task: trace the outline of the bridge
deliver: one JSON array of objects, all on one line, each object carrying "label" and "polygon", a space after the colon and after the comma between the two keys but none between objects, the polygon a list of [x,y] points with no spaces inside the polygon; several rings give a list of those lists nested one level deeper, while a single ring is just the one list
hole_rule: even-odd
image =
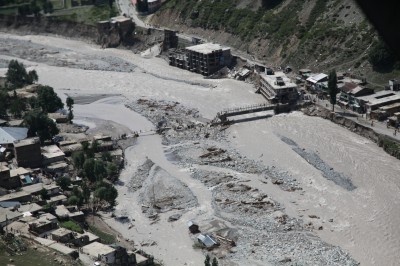
[{"label": "bridge", "polygon": [[274,111],[278,109],[283,110],[289,107],[288,105],[284,104],[274,104],[264,103],[262,104],[252,105],[235,108],[229,109],[224,110],[218,113],[217,114],[216,118],[220,120],[221,122],[225,122],[228,121],[228,117],[236,116],[245,114],[254,113],[265,111],[274,110]]}]

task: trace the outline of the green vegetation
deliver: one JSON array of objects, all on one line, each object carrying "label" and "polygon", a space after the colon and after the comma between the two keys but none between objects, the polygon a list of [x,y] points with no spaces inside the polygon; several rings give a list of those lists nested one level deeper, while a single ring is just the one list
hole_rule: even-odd
[{"label": "green vegetation", "polygon": [[220,265],[218,263],[218,261],[216,257],[214,257],[211,264],[211,259],[209,255],[207,253],[204,263],[205,266],[216,266]]},{"label": "green vegetation", "polygon": [[379,136],[378,145],[381,147],[389,154],[392,156],[393,156],[398,159],[400,159],[400,144],[399,142],[388,137],[383,135],[381,135]]},{"label": "green vegetation", "polygon": [[71,220],[67,221],[60,223],[60,226],[64,228],[68,229],[75,232],[81,233],[85,232],[83,230],[78,224]]},{"label": "green vegetation", "polygon": [[59,178],[58,178],[56,182],[59,187],[63,190],[67,190],[70,185],[71,185],[71,180],[67,177],[63,176]]},{"label": "green vegetation", "polygon": [[64,105],[61,100],[54,91],[53,87],[47,86],[41,86],[38,88],[37,95],[37,105],[41,108],[43,112],[48,113],[56,112],[57,110],[61,109],[65,106]]},{"label": "green vegetation", "polygon": [[44,188],[41,189],[43,190],[40,190],[39,194],[42,200],[46,200],[50,199],[50,195],[49,195],[47,190]]},{"label": "green vegetation", "polygon": [[98,202],[99,204],[106,203],[113,207],[116,205],[116,199],[118,195],[118,192],[115,187],[110,184],[103,182],[97,182],[96,187],[96,189],[94,193],[94,197]]},{"label": "green vegetation", "polygon": [[[33,248],[34,244],[30,243],[26,240],[22,239],[22,240],[27,248],[27,250],[22,252],[18,252],[18,255],[10,256],[6,248],[6,244],[0,239],[0,265],[15,265],[20,266],[18,265],[41,266],[54,266],[55,262],[54,260],[56,257],[61,258],[66,262],[64,265],[83,265],[79,262],[75,261],[71,258],[67,256],[63,256],[59,254],[54,256],[54,250],[43,248],[35,249]],[[14,260],[11,264],[10,259]]]},{"label": "green vegetation", "polygon": [[66,104],[68,108],[68,119],[69,123],[72,123],[73,117],[74,117],[72,109],[73,109],[74,101],[71,97],[68,96],[66,100]]},{"label": "green vegetation", "polygon": [[53,20],[62,21],[66,21],[86,24],[89,25],[95,25],[98,21],[103,20],[107,20],[113,17],[118,15],[118,10],[115,3],[114,3],[111,8],[108,4],[96,6],[85,6],[75,7],[70,9],[66,9],[58,10],[50,16]]},{"label": "green vegetation", "polygon": [[89,225],[89,229],[92,233],[96,235],[101,239],[102,243],[108,244],[112,244],[116,242],[116,240],[115,236],[101,231],[101,230],[92,225]]},{"label": "green vegetation", "polygon": [[38,136],[42,142],[50,139],[59,133],[59,129],[58,129],[56,124],[44,113],[37,109],[35,109],[25,114],[24,119],[24,125],[28,127],[28,136],[32,137],[34,136]]},{"label": "green vegetation", "polygon": [[33,84],[33,83],[38,81],[38,76],[35,70],[34,70],[27,72],[23,63],[20,63],[16,60],[11,60],[9,63],[7,73],[6,71],[6,76],[7,82],[9,85],[9,89],[15,89],[23,87],[23,86]]},{"label": "green vegetation", "polygon": [[338,92],[337,83],[337,75],[335,70],[333,70],[329,73],[328,86],[328,91],[330,98],[330,102],[332,105],[332,111],[334,111],[334,107],[336,103],[336,97],[339,91]]},{"label": "green vegetation", "polygon": [[395,68],[399,69],[400,67],[400,62],[396,60],[396,56],[395,55],[386,45],[383,41],[379,39],[379,40],[374,42],[368,54],[368,60],[374,68],[375,70],[380,71],[392,71],[394,67]]}]

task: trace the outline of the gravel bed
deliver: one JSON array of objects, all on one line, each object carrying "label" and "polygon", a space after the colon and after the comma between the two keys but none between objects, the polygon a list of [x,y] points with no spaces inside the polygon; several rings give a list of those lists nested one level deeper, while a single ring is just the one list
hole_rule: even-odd
[{"label": "gravel bed", "polygon": [[337,172],[330,166],[319,157],[319,155],[314,152],[309,152],[304,149],[300,147],[292,140],[286,137],[281,137],[281,140],[291,146],[293,150],[303,158],[310,164],[322,172],[322,175],[327,179],[334,182],[336,185],[340,186],[345,189],[351,191],[357,188],[352,182],[350,178],[346,176],[342,173]]}]

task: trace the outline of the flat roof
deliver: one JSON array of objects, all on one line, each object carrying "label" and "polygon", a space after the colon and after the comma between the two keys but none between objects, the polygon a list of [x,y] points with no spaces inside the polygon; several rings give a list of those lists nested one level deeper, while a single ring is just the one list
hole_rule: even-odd
[{"label": "flat roof", "polygon": [[59,188],[59,186],[55,184],[52,184],[46,185],[42,183],[38,183],[36,184],[35,184],[23,187],[22,190],[27,192],[28,193],[33,194],[31,193],[36,193],[43,189],[44,187],[47,190],[51,190]]},{"label": "flat roof", "polygon": [[370,106],[381,105],[387,103],[387,102],[400,101],[400,94],[392,91],[381,91],[379,92],[371,95],[360,97],[357,98],[366,102],[368,103],[366,104]]},{"label": "flat roof", "polygon": [[[283,72],[275,72],[275,74],[273,75],[261,74],[262,79],[263,79],[276,90],[291,88],[295,87],[296,89],[297,87],[297,85],[290,80]],[[278,77],[283,79],[285,85],[281,86],[276,84],[276,81]]]},{"label": "flat roof", "polygon": [[18,140],[14,142],[14,147],[18,147],[40,143],[40,139],[38,137],[35,137],[26,139],[20,140]]},{"label": "flat roof", "polygon": [[55,145],[51,145],[49,146],[45,146],[41,148],[42,152],[42,155],[46,158],[54,158],[62,156],[65,156],[64,152],[57,146]]},{"label": "flat roof", "polygon": [[52,235],[55,235],[61,237],[69,234],[73,232],[73,231],[70,230],[65,228],[59,228],[51,232]]},{"label": "flat roof", "polygon": [[62,244],[58,243],[53,243],[47,246],[66,255],[72,254],[78,251],[75,251],[77,250],[68,247]]},{"label": "flat roof", "polygon": [[381,110],[385,111],[393,108],[397,108],[400,107],[400,101],[399,103],[395,103],[387,105],[380,107],[378,108]]},{"label": "flat roof", "polygon": [[34,212],[39,211],[43,209],[42,206],[39,205],[35,203],[31,203],[33,204],[21,205],[18,209],[18,211],[22,213],[25,212]]},{"label": "flat roof", "polygon": [[27,196],[31,196],[29,195],[31,194],[24,191],[20,191],[16,192],[8,194],[1,196],[0,197],[0,201],[12,201],[14,199],[23,197]]},{"label": "flat roof", "polygon": [[107,245],[97,242],[94,242],[90,244],[83,247],[83,252],[89,254],[89,255],[94,257],[98,257],[98,255],[106,255],[116,251],[115,250],[115,249]]},{"label": "flat roof", "polygon": [[329,76],[323,73],[321,73],[319,74],[313,75],[308,78],[307,77],[307,81],[309,81],[313,83],[316,83],[323,79],[328,77]]},{"label": "flat roof", "polygon": [[213,51],[222,50],[230,50],[230,48],[228,47],[224,47],[219,44],[211,43],[206,43],[202,44],[186,47],[186,50],[188,50],[204,54],[209,54],[213,52]]},{"label": "flat roof", "polygon": [[25,175],[30,173],[31,172],[26,169],[22,167],[19,167],[15,169],[11,169],[10,172],[10,176],[12,177],[20,175]]},{"label": "flat roof", "polygon": [[48,200],[45,202],[50,203],[58,201],[66,200],[68,198],[64,195],[59,195],[52,197]]},{"label": "flat roof", "polygon": [[83,234],[77,233],[78,238],[79,237],[84,236],[88,236],[89,238],[89,242],[95,241],[101,239],[98,236],[91,233],[87,231],[86,230]]},{"label": "flat roof", "polygon": [[379,91],[371,95],[358,97],[357,98],[364,101],[368,102],[368,101],[376,99],[378,97],[384,97],[390,95],[396,94],[395,92],[388,90],[382,90],[384,91]]},{"label": "flat roof", "polygon": [[60,217],[69,217],[70,213],[70,212],[64,205],[60,205],[55,207],[55,214]]},{"label": "flat roof", "polygon": [[12,220],[16,218],[20,217],[24,214],[18,212],[14,212],[9,210],[5,208],[0,208],[0,223],[5,222],[7,220]]}]

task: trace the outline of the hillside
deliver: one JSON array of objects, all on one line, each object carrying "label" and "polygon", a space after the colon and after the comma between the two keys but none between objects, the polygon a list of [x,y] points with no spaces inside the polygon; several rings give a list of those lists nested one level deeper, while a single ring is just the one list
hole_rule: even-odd
[{"label": "hillside", "polygon": [[268,65],[290,65],[296,69],[304,67],[309,67],[314,70],[326,71],[334,67],[341,70],[349,70],[360,75],[365,75],[372,70],[367,60],[368,51],[373,45],[377,35],[374,29],[368,22],[356,4],[351,0],[201,0],[170,0],[165,2],[162,8],[151,19],[152,24],[165,26],[182,31],[186,33],[199,35],[209,40],[225,44],[247,53]]}]

